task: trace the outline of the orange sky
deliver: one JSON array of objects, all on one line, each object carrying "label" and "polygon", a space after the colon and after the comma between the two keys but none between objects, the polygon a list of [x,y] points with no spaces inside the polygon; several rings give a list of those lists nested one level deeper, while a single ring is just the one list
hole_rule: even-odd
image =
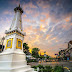
[{"label": "orange sky", "polygon": [[12,22],[13,16],[14,18],[14,13],[13,9],[20,3],[22,8],[24,12],[22,15],[22,23],[23,31],[26,32],[26,37],[25,35],[24,42],[25,42],[29,45],[30,49],[31,52],[31,49],[35,47],[39,48],[42,54],[45,50],[47,54],[54,57],[55,55],[53,54],[58,53],[61,47],[62,48],[64,49],[67,48],[67,43],[64,42],[70,42],[68,41],[72,40],[72,13],[71,8],[72,10],[71,6],[72,8],[71,4],[72,6],[71,2],[67,2],[70,0],[67,1],[63,0],[57,0],[57,2],[53,0],[48,0],[50,1],[46,0],[45,1],[43,0],[28,0],[30,1],[26,0],[25,1],[19,0],[9,0],[3,1],[1,0],[0,3],[0,10],[1,8],[0,15],[0,40],[4,35],[5,37],[5,30],[8,30]]}]

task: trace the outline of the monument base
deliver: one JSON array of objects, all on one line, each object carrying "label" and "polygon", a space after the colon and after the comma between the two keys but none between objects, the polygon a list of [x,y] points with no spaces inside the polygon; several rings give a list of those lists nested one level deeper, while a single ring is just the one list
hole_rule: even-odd
[{"label": "monument base", "polygon": [[2,53],[1,55],[0,53],[0,72],[36,72],[38,71],[34,71],[34,69],[29,66],[31,65],[27,65],[26,58],[25,54],[12,53],[8,53],[6,54]]}]

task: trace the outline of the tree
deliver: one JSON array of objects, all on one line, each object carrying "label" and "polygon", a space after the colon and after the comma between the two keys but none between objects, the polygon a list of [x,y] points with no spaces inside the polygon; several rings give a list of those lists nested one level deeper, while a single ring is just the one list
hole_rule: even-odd
[{"label": "tree", "polygon": [[38,51],[39,53],[39,48],[33,48],[32,51],[32,56],[36,58],[40,57],[39,56]]},{"label": "tree", "polygon": [[23,43],[23,51],[26,55],[30,54],[29,49],[29,47],[27,43]]},{"label": "tree", "polygon": [[23,48],[27,49],[28,51],[29,47],[27,43],[23,43]]},{"label": "tree", "polygon": [[46,58],[49,59],[49,56],[47,54]]},{"label": "tree", "polygon": [[41,59],[43,59],[46,58],[42,55],[38,57]]}]

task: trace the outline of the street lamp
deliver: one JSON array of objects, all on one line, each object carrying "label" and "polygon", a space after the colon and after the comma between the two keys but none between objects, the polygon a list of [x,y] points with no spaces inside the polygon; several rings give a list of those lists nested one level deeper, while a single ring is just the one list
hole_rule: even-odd
[{"label": "street lamp", "polygon": [[1,52],[3,49],[3,45],[5,38],[4,36],[2,39],[2,47]]}]

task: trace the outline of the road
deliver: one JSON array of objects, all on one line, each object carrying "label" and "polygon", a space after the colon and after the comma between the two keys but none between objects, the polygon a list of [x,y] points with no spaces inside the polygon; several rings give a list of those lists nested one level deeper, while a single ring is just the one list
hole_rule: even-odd
[{"label": "road", "polygon": [[35,62],[30,62],[32,63],[28,63],[32,66],[36,66],[40,64],[44,66],[47,65],[49,65],[53,67],[56,65],[58,65],[62,66],[63,64],[63,67],[66,67],[70,69],[71,71],[72,72],[72,62],[45,62],[41,63]]}]

